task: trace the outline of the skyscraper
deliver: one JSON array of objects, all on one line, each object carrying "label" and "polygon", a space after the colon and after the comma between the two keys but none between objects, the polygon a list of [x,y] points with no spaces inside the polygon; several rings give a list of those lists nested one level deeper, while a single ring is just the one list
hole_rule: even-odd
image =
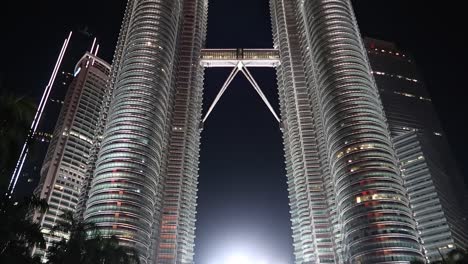
[{"label": "skyscraper", "polygon": [[[349,0],[270,0],[274,47],[278,52],[280,65],[276,63],[281,110],[281,126],[283,133],[296,263],[394,263],[422,258],[421,251],[405,188],[400,174],[381,103]],[[90,166],[94,172],[82,195],[87,201],[83,210],[85,220],[95,223],[105,235],[116,235],[122,244],[137,249],[143,263],[193,263],[193,256],[199,143],[201,128],[201,106],[203,71],[199,53],[204,45],[208,0],[129,0],[114,60],[111,81],[112,93],[104,118],[94,165]],[[243,49],[238,49],[235,65],[257,87],[245,67]]]},{"label": "skyscraper", "polygon": [[52,140],[55,123],[58,119],[59,114],[62,107],[66,92],[73,78],[73,74],[65,71],[57,73],[57,78],[51,90],[50,95],[47,99],[47,105],[44,110],[43,118],[39,125],[35,134],[34,134],[30,143],[30,147],[33,151],[33,154],[28,156],[26,160],[18,180],[18,185],[20,187],[15,190],[14,197],[19,198],[30,195],[38,184],[39,180],[40,170],[50,142]]},{"label": "skyscraper", "polygon": [[[77,35],[70,32],[64,42],[49,81],[45,88],[41,99],[38,103],[38,108],[34,119],[31,125],[31,130],[27,138],[19,158],[10,182],[9,191],[12,195],[13,199],[20,199],[24,196],[28,196],[32,194],[39,181],[40,175],[40,169],[47,151],[49,144],[52,139],[55,125],[58,119],[69,85],[74,77],[73,70],[76,64],[81,58],[90,41],[89,36],[79,31]],[[97,39],[95,38],[92,45],[93,53],[97,54],[99,47],[96,43]]]},{"label": "skyscraper", "polygon": [[34,193],[39,197],[47,200],[50,208],[43,214],[36,212],[33,217],[34,221],[38,222],[41,226],[49,246],[56,238],[49,233],[54,225],[60,222],[62,214],[67,211],[74,212],[77,204],[81,186],[85,178],[85,170],[94,133],[98,119],[104,94],[105,94],[110,71],[110,66],[104,61],[90,53],[86,53],[75,67],[75,76],[70,85],[54,131],[41,171],[41,179]]},{"label": "skyscraper", "polygon": [[468,222],[466,212],[463,208],[464,196],[466,190],[455,163],[431,100],[418,71],[413,58],[405,52],[398,49],[396,45],[385,41],[367,38],[365,42],[372,68],[380,93],[392,136],[393,137],[403,176],[424,250],[430,260],[441,259],[441,254],[445,254],[456,247],[463,249],[468,246]]}]

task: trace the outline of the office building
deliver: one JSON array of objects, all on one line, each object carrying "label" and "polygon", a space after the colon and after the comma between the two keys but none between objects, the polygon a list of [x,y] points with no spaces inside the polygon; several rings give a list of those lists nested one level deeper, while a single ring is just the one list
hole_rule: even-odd
[{"label": "office building", "polygon": [[62,239],[50,234],[51,229],[61,220],[61,215],[66,211],[74,212],[77,204],[82,183],[85,179],[85,171],[93,138],[98,120],[103,98],[106,91],[110,70],[110,66],[103,60],[90,53],[86,53],[76,65],[74,77],[69,87],[43,164],[40,172],[41,176],[39,184],[35,191],[36,196],[46,200],[50,206],[44,214],[36,212],[32,218],[41,225],[48,246],[56,239]]},{"label": "office building", "polygon": [[432,261],[442,259],[441,254],[446,254],[455,247],[465,249],[468,245],[468,229],[467,212],[463,210],[464,196],[466,190],[464,184],[449,148],[445,134],[442,129],[432,102],[412,56],[401,50],[393,43],[375,39],[365,38],[365,43],[375,79],[379,89],[384,108],[399,160],[402,173],[409,196],[415,219],[417,223],[419,235],[427,258]]}]

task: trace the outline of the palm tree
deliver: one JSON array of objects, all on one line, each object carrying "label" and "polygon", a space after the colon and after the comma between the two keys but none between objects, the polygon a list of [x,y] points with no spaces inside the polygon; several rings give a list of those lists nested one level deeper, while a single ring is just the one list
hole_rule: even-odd
[{"label": "palm tree", "polygon": [[64,220],[54,227],[53,232],[58,236],[62,236],[62,239],[56,242],[48,249],[47,254],[48,264],[135,264],[139,264],[139,259],[135,251],[119,245],[118,240],[115,236],[108,238],[102,237],[94,225],[89,223],[77,221],[73,216],[71,212],[67,212],[61,216]]},{"label": "palm tree", "polygon": [[119,245],[118,240],[116,236],[111,237],[103,240],[102,247],[102,264],[124,264],[131,263],[135,264],[139,263],[138,255],[135,250],[126,248]]},{"label": "palm tree", "polygon": [[[430,263],[437,264],[468,264],[468,250],[454,249],[445,255],[440,255],[442,259],[442,260],[437,261],[433,262]],[[416,260],[411,261],[410,264],[424,264],[425,262],[418,260],[414,259]]]},{"label": "palm tree", "polygon": [[468,262],[468,254],[466,250],[457,249],[453,249],[447,254],[446,261],[447,264],[467,264]]},{"label": "palm tree", "polygon": [[37,223],[33,223],[27,215],[34,210],[45,211],[47,207],[47,205],[44,200],[37,199],[36,197],[28,198],[21,202],[14,202],[10,199],[2,195],[0,202],[0,263],[40,263],[39,258],[30,256],[31,249],[36,246],[41,248],[45,247],[45,241],[39,225]]},{"label": "palm tree", "polygon": [[8,176],[14,168],[17,157],[28,135],[30,127],[36,108],[31,99],[24,96],[18,96],[5,90],[0,83],[0,178],[0,189],[5,187]]}]

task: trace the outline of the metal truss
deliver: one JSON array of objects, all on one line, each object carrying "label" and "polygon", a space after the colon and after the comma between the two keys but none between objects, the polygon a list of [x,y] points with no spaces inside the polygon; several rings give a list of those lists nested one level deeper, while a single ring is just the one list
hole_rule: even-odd
[{"label": "metal truss", "polygon": [[221,88],[203,119],[203,123],[205,122],[233,80],[239,72],[243,73],[252,86],[261,98],[272,114],[279,123],[280,119],[264,94],[260,87],[251,74],[247,67],[275,67],[279,65],[279,56],[276,50],[269,49],[261,50],[256,50],[230,49],[228,50],[202,50],[201,65],[205,67],[233,67],[233,69]]}]

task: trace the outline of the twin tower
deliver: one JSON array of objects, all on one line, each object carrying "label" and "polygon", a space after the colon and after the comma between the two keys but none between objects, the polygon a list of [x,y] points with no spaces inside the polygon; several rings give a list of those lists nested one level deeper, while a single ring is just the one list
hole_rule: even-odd
[{"label": "twin tower", "polygon": [[[273,56],[278,56],[276,66],[280,104],[280,124],[283,134],[294,246],[295,263],[399,263],[423,259],[406,193],[390,138],[387,124],[350,1],[346,0],[270,0],[274,42]],[[90,180],[83,190],[80,211],[83,218],[96,224],[103,234],[117,236],[122,244],[136,249],[145,264],[193,263],[196,213],[199,153],[202,117],[203,75],[205,64],[201,62],[207,26],[208,0],[128,0],[111,72],[111,88],[106,97],[93,154],[94,159],[89,168]]]}]

